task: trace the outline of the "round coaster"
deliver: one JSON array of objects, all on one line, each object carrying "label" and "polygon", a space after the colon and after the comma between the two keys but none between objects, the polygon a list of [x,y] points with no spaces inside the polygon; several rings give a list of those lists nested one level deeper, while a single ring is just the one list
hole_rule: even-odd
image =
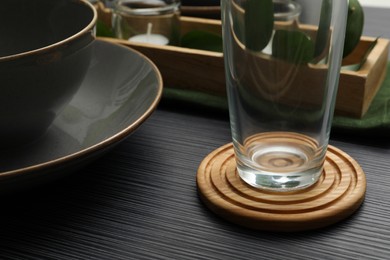
[{"label": "round coaster", "polygon": [[310,230],[328,226],[346,218],[358,209],[364,199],[366,188],[366,180],[364,172],[356,161],[344,152],[332,146],[328,147],[323,173],[318,182],[307,189],[288,192],[274,192],[255,188],[242,181],[237,172],[234,152],[232,144],[228,144],[211,153],[202,161],[197,173],[197,183],[200,196],[202,200],[211,211],[234,223],[251,228],[261,230],[286,232]]}]

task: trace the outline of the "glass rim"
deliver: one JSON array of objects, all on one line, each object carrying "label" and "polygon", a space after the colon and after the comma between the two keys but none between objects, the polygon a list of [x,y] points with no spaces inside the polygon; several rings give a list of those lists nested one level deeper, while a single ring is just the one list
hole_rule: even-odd
[{"label": "glass rim", "polygon": [[[130,3],[144,2],[148,2],[149,1],[147,0],[141,1],[143,0],[116,0],[114,3],[114,7],[115,11],[126,14],[141,15],[155,15],[164,14],[177,11],[178,10],[181,3],[180,0],[171,0],[171,3],[166,3],[166,5],[158,6],[154,7],[140,8],[132,8],[125,5],[125,4]],[[165,1],[160,1],[163,2]]]},{"label": "glass rim", "polygon": [[279,13],[274,12],[274,16],[278,18],[285,18],[289,20],[289,19],[298,17],[301,14],[302,8],[300,4],[294,1],[290,0],[273,0],[273,3],[281,4],[285,4],[288,8],[288,11],[282,12],[277,12]]}]

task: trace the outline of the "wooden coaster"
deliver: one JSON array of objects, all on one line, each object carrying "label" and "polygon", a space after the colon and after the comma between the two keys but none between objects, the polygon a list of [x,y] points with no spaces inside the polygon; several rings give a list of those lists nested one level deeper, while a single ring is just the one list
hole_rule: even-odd
[{"label": "wooden coaster", "polygon": [[332,146],[328,147],[323,173],[318,182],[307,189],[291,192],[273,192],[254,188],[242,181],[237,172],[233,148],[232,144],[227,144],[208,155],[200,165],[197,174],[197,183],[200,197],[209,209],[218,215],[234,223],[247,227],[260,230],[288,232],[310,230],[324,227],[335,223],[346,218],[358,209],[364,200],[366,188],[366,180],[364,172],[356,161],[344,152]]}]

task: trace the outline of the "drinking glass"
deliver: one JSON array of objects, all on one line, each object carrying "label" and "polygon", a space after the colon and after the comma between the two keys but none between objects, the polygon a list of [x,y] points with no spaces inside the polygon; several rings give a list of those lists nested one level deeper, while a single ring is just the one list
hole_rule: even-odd
[{"label": "drinking glass", "polygon": [[[343,50],[348,6],[347,0],[310,0],[301,5],[289,0],[221,0],[224,54],[231,129],[238,173],[245,182],[255,187],[277,191],[288,191],[306,188],[316,183],[322,172],[328,144],[334,109]],[[300,14],[302,10],[320,10],[316,12],[304,14],[310,18],[300,22]]]},{"label": "drinking glass", "polygon": [[124,39],[135,42],[163,45],[178,45],[180,34],[180,23],[179,19],[180,15],[180,0],[115,0],[113,3],[113,26],[116,38]]}]

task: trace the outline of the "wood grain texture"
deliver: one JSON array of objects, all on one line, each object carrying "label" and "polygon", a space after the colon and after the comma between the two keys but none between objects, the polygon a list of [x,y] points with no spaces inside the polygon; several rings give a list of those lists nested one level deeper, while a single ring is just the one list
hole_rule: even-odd
[{"label": "wood grain texture", "polygon": [[163,103],[159,110],[129,138],[101,159],[61,181],[21,194],[2,198],[0,221],[0,259],[7,259],[224,259],[385,259],[389,256],[390,240],[390,179],[387,174],[390,167],[390,142],[385,140],[373,145],[370,140],[351,139],[347,141],[332,140],[332,144],[342,149],[359,162],[367,176],[367,192],[365,202],[360,210],[350,218],[331,227],[311,232],[284,234],[249,230],[230,223],[210,212],[199,199],[196,184],[196,172],[202,160],[211,152],[231,140],[227,115],[216,116],[214,112]]},{"label": "wood grain texture", "polygon": [[261,230],[284,232],[292,232],[317,229],[331,225],[348,217],[356,211],[363,201],[366,189],[366,180],[364,172],[355,160],[337,148],[329,145],[322,175],[319,181],[308,189],[279,193],[257,189],[249,186],[242,181],[237,173],[233,147],[231,143],[221,147],[210,154],[202,161],[197,173],[197,183],[200,196],[209,209],[231,222],[250,228]]}]

